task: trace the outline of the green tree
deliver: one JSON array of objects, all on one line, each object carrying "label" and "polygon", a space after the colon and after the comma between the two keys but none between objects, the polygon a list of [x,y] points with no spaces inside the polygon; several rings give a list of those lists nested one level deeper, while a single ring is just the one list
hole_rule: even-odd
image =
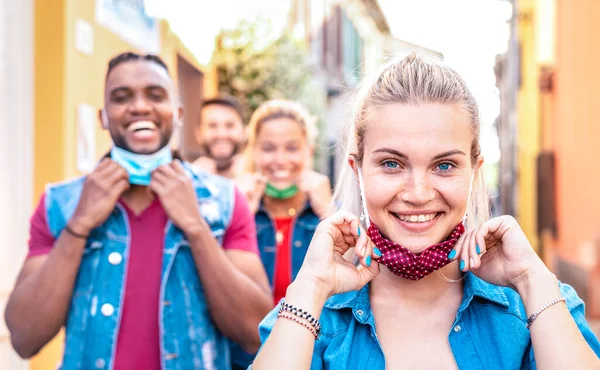
[{"label": "green tree", "polygon": [[295,40],[289,33],[283,32],[279,37],[273,37],[274,32],[269,22],[264,20],[251,21],[242,21],[233,29],[223,31],[218,35],[212,62],[216,69],[219,82],[219,91],[233,96],[239,99],[244,106],[248,117],[264,102],[273,99],[286,99],[298,101],[306,106],[312,114],[321,117],[325,104],[325,92],[315,80],[309,62],[309,55],[306,42]]}]

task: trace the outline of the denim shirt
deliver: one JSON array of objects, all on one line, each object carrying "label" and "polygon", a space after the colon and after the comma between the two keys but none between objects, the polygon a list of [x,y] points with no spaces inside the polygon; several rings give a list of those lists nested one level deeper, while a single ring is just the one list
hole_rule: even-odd
[{"label": "denim shirt", "polygon": [[[529,331],[526,327],[527,316],[522,302],[518,293],[509,288],[492,285],[483,281],[471,273],[467,273],[464,280],[464,291],[463,298],[448,336],[450,346],[459,369],[464,370],[499,369],[536,369],[534,354]],[[384,353],[377,339],[374,319],[370,305],[368,285],[359,290],[333,296],[325,304],[320,319],[322,324],[321,337],[316,341],[310,370],[326,369],[331,370],[340,370],[385,369]],[[560,290],[577,325],[588,343],[596,354],[600,356],[600,344],[588,325],[584,316],[584,305],[571,286],[560,283]],[[277,306],[262,322],[259,329],[262,342],[266,340],[277,319]]]},{"label": "denim shirt", "polygon": [[[123,303],[127,271],[130,234],[126,211],[118,204],[104,223],[92,231],[87,241],[75,284],[66,324],[66,335],[62,369],[113,369]],[[161,364],[163,370],[188,369],[226,370],[231,368],[228,340],[221,334],[211,319],[203,287],[198,275],[189,244],[183,232],[170,222],[166,225],[162,269],[159,304],[159,325]],[[188,164],[183,163],[187,173],[192,179],[200,211],[212,230],[213,235],[221,244],[225,230],[231,221],[234,196],[234,187],[228,180],[196,171]],[[82,192],[85,177],[49,186],[46,191],[46,209],[49,228],[54,237],[58,237],[75,210]]]},{"label": "denim shirt", "polygon": [[[291,251],[291,256],[292,280],[294,280],[302,265],[310,243],[320,220],[311,207],[308,201],[302,210],[292,224]],[[271,287],[273,287],[273,281],[275,273],[276,257],[276,235],[275,224],[262,204],[255,215],[255,219],[257,230],[257,239],[262,261],[266,271]]]},{"label": "denim shirt", "polygon": [[[292,224],[291,251],[291,256],[292,280],[294,280],[301,267],[310,243],[320,220],[311,207],[308,201],[302,210]],[[272,288],[275,271],[276,259],[276,237],[275,222],[269,215],[262,202],[255,215],[255,219],[257,231],[257,241],[263,265],[265,269]],[[246,368],[255,356],[244,352],[237,344],[232,343],[232,360],[233,364],[241,368]]]}]

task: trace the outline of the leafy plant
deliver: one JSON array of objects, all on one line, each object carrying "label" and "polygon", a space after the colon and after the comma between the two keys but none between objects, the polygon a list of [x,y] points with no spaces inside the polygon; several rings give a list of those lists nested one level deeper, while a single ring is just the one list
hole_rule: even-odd
[{"label": "leafy plant", "polygon": [[296,40],[286,31],[276,37],[269,22],[263,20],[251,21],[242,21],[233,29],[222,31],[218,36],[212,62],[216,69],[219,85],[219,91],[237,97],[245,108],[248,118],[263,102],[273,99],[286,99],[298,101],[306,106],[313,115],[321,116],[325,105],[325,93],[313,77],[312,69],[309,63],[309,54],[306,43],[302,40]]}]

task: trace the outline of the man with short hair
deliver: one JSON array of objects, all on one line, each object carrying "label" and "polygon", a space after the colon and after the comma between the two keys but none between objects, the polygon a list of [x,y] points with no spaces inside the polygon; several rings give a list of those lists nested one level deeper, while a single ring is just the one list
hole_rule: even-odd
[{"label": "man with short hair", "polygon": [[238,100],[230,96],[223,95],[204,101],[201,106],[200,117],[196,131],[196,138],[201,145],[204,153],[193,163],[196,167],[211,173],[233,179],[243,172],[243,165],[242,152],[246,139],[244,129],[243,109]]},{"label": "man with short hair", "polygon": [[173,82],[163,61],[158,56],[123,53],[110,61],[106,78],[105,107],[99,112],[103,127],[109,131],[114,144],[110,152],[88,176],[48,186],[31,220],[30,250],[6,309],[6,321],[14,348],[24,359],[33,356],[65,326],[66,334],[62,369],[230,369],[229,337],[248,351],[256,351],[260,343],[257,328],[259,322],[271,308],[269,283],[257,252],[254,220],[243,196],[228,180],[198,171],[174,157],[168,145],[173,129],[182,115],[182,108],[178,106]]}]

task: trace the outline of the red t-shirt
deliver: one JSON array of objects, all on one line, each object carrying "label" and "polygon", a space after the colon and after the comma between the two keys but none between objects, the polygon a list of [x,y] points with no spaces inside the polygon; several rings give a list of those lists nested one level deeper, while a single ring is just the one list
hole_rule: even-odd
[{"label": "red t-shirt", "polygon": [[280,300],[286,296],[286,291],[292,280],[291,273],[291,240],[292,232],[291,227],[293,218],[275,218],[276,232],[276,260],[273,283],[274,287],[273,288],[274,301],[276,305]]},{"label": "red t-shirt", "polygon": [[[126,211],[130,228],[130,244],[125,291],[120,328],[118,335],[116,355],[114,361],[116,370],[129,369],[160,370],[159,311],[159,302],[165,226],[169,218],[157,197],[149,207],[136,216],[124,202],[120,201]],[[234,209],[231,222],[224,236],[223,249],[228,250],[241,250],[258,254],[254,216],[250,211],[243,194],[236,189]],[[31,219],[28,258],[49,253],[55,241],[49,229],[45,209],[45,196],[43,195]]]}]

